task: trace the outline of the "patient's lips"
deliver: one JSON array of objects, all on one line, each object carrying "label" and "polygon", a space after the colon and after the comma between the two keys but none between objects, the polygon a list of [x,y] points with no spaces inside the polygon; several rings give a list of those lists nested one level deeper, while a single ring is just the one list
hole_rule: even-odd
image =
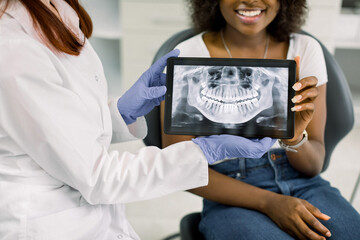
[{"label": "patient's lips", "polygon": [[209,67],[203,68],[201,72],[194,74],[188,84],[188,104],[195,107],[206,117],[212,121],[222,123],[242,123],[248,121],[265,109],[271,107],[273,103],[272,98],[272,88],[276,77],[265,73],[265,68],[253,68],[243,67],[225,66],[223,67]]}]

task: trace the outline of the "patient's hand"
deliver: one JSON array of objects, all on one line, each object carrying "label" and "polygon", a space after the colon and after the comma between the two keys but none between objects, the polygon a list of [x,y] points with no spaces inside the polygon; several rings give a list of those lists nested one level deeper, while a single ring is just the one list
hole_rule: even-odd
[{"label": "patient's hand", "polygon": [[299,63],[301,58],[298,56],[294,59],[297,63],[297,72],[296,76],[297,80],[293,87],[296,92],[296,96],[291,100],[296,104],[291,110],[295,112],[295,126],[294,137],[291,139],[284,139],[283,142],[290,145],[294,145],[300,141],[303,136],[303,132],[308,126],[313,118],[315,111],[315,101],[319,95],[319,90],[317,87],[318,80],[316,77],[312,76],[300,79],[299,75],[300,69]]},{"label": "patient's hand", "polygon": [[317,219],[325,220],[325,221],[330,219],[330,217],[320,212],[320,210],[315,207],[311,204],[305,200],[299,199],[294,197],[278,194],[271,198],[268,202],[264,213],[268,215],[281,229],[298,239],[312,239],[316,240],[321,239],[325,240],[326,238],[323,236],[330,237],[331,235],[330,231]]}]

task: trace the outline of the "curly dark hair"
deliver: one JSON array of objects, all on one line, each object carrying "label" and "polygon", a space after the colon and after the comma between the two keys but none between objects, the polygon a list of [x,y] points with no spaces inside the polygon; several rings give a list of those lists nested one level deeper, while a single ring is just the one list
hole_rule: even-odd
[{"label": "curly dark hair", "polygon": [[[280,4],[280,9],[275,19],[271,22],[267,28],[268,33],[279,41],[288,41],[290,33],[298,32],[304,23],[307,16],[307,0],[279,0]],[[199,32],[208,31],[218,32],[227,24],[221,13],[219,5],[219,0],[187,0],[194,28]]]}]

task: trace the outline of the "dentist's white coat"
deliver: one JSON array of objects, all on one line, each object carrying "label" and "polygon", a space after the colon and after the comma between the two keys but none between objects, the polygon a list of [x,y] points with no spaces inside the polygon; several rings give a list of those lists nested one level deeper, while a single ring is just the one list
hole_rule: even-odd
[{"label": "dentist's white coat", "polygon": [[[18,1],[0,18],[0,240],[21,239],[67,240],[76,239],[139,239],[125,218],[123,203],[148,199],[183,190],[207,185],[208,164],[199,147],[191,142],[179,143],[163,150],[153,147],[142,148],[137,154],[113,152],[107,151],[111,141],[126,141],[144,137],[146,133],[146,125],[143,118],[127,127],[117,109],[116,104],[117,99],[108,102],[107,85],[100,61],[88,41],[79,56],[72,56],[64,54],[55,54],[43,44],[34,29],[29,15],[24,7]],[[63,20],[79,37],[84,37],[78,27],[79,21],[74,11],[62,0],[52,0]]]}]

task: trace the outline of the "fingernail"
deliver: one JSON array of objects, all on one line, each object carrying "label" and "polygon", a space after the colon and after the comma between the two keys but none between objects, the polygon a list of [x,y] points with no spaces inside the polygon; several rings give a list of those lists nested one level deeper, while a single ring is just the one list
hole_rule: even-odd
[{"label": "fingernail", "polygon": [[302,96],[301,95],[297,95],[290,100],[294,103],[295,103],[302,99]]},{"label": "fingernail", "polygon": [[294,84],[293,87],[294,90],[299,90],[301,87],[301,83],[298,82]]},{"label": "fingernail", "polygon": [[292,111],[294,112],[301,109],[301,106],[295,106],[291,108],[291,112]]},{"label": "fingernail", "polygon": [[325,234],[327,237],[331,237],[331,233],[329,231]]}]

